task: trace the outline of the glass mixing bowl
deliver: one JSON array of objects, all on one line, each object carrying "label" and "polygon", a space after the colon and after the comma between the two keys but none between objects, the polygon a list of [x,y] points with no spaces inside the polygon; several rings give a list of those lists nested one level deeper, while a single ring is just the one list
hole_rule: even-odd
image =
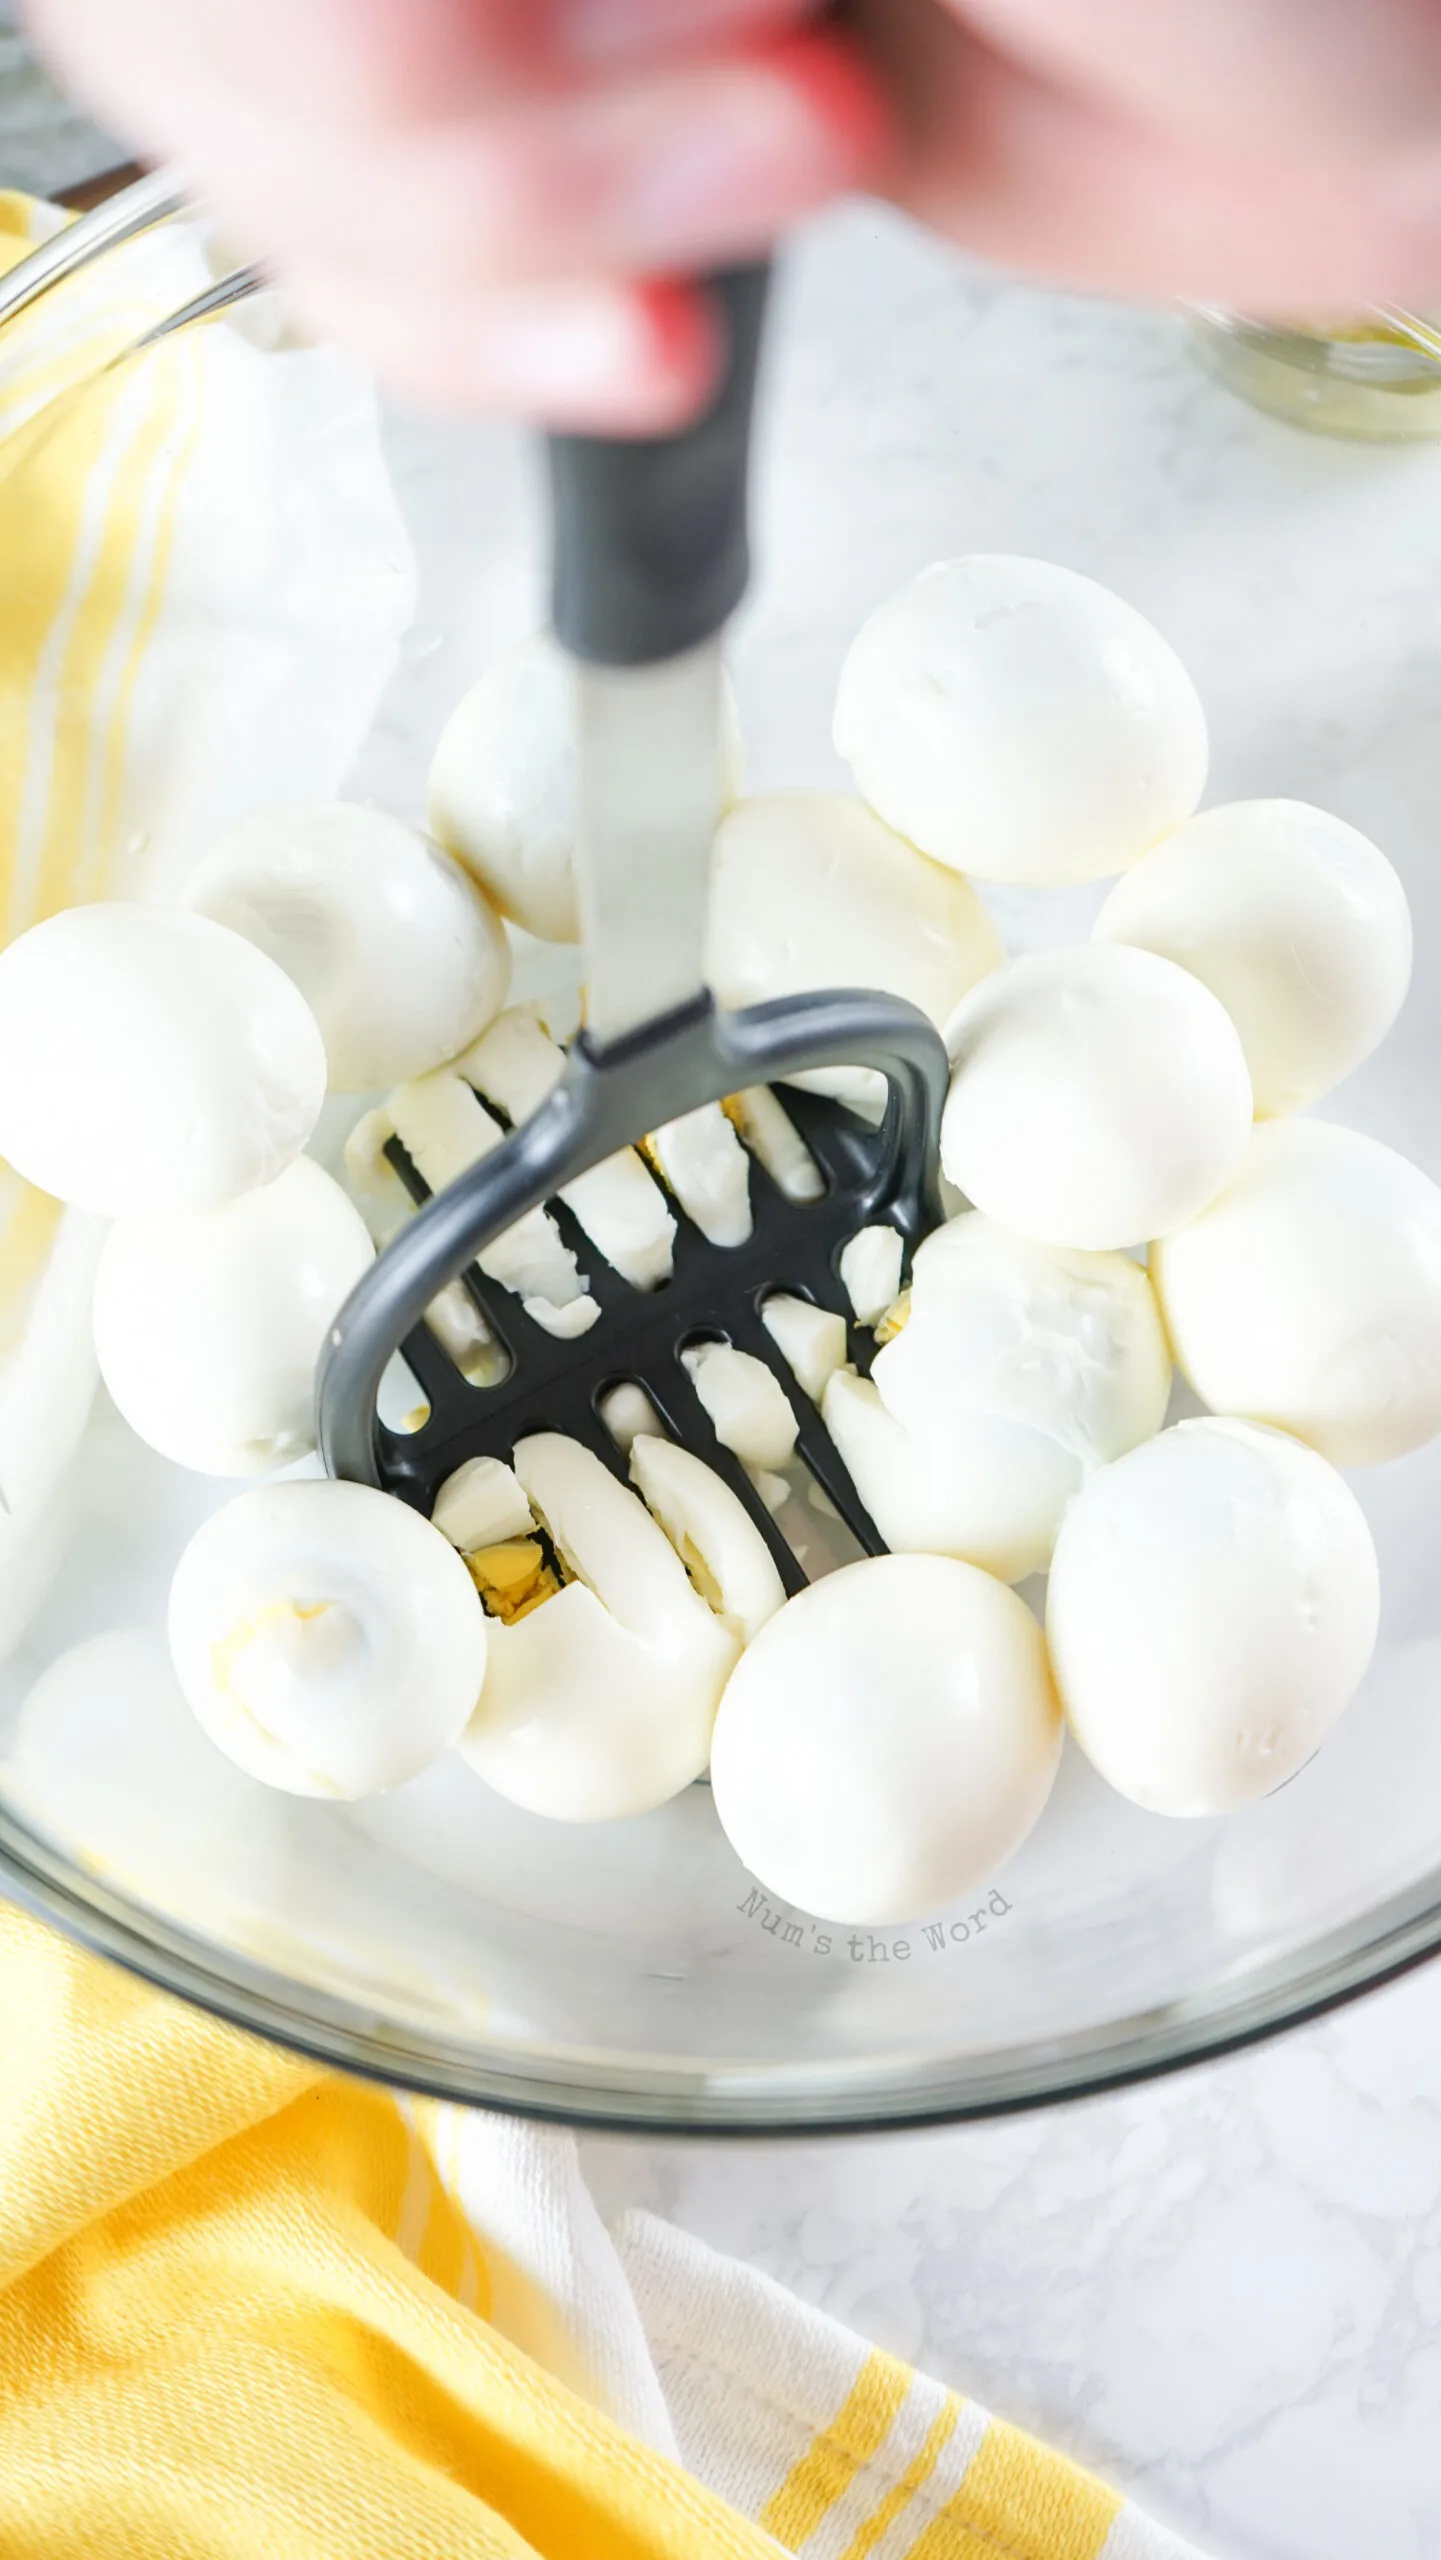
[{"label": "glass mixing bowl", "polygon": [[1215,309],[1195,313],[1197,353],[1228,387],[1276,417],[1318,433],[1378,440],[1403,440],[1441,435],[1441,366],[1435,355],[1389,331],[1384,314],[1377,314],[1371,329],[1360,323],[1348,334],[1268,325]]},{"label": "glass mixing bowl", "polygon": [[[162,1641],[168,1573],[190,1528],[234,1490],[166,1466],[101,1409],[84,1448],[68,1542],[51,1595],[0,1676],[0,1881],[16,1896],[156,1983],[332,2063],[464,2099],[612,2126],[747,2131],[885,2126],[1029,2105],[1163,2070],[1261,2035],[1398,1972],[1441,1945],[1441,1447],[1356,1478],[1382,1556],[1384,1633],[1366,1688],[1319,1757],[1270,1800],[1225,1822],[1148,1817],[1109,1793],[1072,1748],[1036,1834],[991,1886],[905,1930],[826,1929],[759,1892],[726,1847],[704,1785],[649,1817],[587,1831],[513,1812],[453,1759],[386,1799],[349,1809],[266,1793],[215,1754],[174,1698]],[[1441,456],[1318,444],[1234,404],[1188,360],[1183,325],[981,282],[896,220],[858,208],[820,227],[794,255],[777,316],[758,494],[760,580],[733,653],[754,787],[842,780],[829,746],[829,705],[845,644],[875,600],[934,558],[978,547],[1049,555],[1107,580],[1157,620],[1193,667],[1214,725],[1213,799],[1277,792],[1324,802],[1373,833],[1400,866],[1415,904],[1418,982],[1384,1050],[1327,1107],[1441,1172],[1441,897],[1436,812],[1441,805]],[[518,433],[393,414],[387,425],[394,473],[420,557],[420,616],[351,790],[419,815],[429,750],[451,705],[495,651],[541,618],[540,478]],[[1003,894],[991,902],[1013,946],[1085,931],[1100,892]],[[523,954],[521,984],[549,961]]]}]

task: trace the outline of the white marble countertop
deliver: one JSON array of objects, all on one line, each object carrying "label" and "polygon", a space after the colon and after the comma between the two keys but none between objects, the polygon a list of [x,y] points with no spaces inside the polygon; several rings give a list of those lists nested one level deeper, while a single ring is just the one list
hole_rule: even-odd
[{"label": "white marble countertop", "polygon": [[[605,2206],[642,2202],[758,2265],[887,2346],[1095,2465],[1223,2560],[1436,2560],[1441,2553],[1441,1971],[1431,1970],[1253,2054],[1081,2105],[949,2132],[782,2144],[588,2141],[588,2165]],[[763,514],[766,591],[739,654],[755,781],[829,779],[826,706],[840,636],[888,586],[947,549],[1018,548],[1058,557],[1110,579],[1159,620],[1193,666],[1214,717],[1217,795],[1280,789],[1324,799],[1389,843],[1420,840],[1441,800],[1441,691],[1435,599],[1441,592],[1441,450],[1368,452],[1309,441],[1254,417],[1200,376],[1174,324],[992,285],[864,209],[828,227],[802,252],[777,365],[777,428]],[[437,722],[477,665],[536,612],[537,521],[518,438],[398,415],[391,422],[392,459],[423,561],[423,618],[361,780],[381,798],[411,803]],[[0,135],[9,183],[75,176],[97,159],[94,138],[45,108],[0,55]],[[1367,633],[1365,676],[1354,673],[1356,628]]]},{"label": "white marble countertop", "polygon": [[930,2133],[757,2145],[588,2139],[586,2170],[607,2213],[638,2203],[755,2265],[884,2346],[1088,2463],[1219,2560],[1434,2560],[1441,2551],[1441,1969],[1433,1968],[1255,2052],[1128,2091],[1023,2117]]}]

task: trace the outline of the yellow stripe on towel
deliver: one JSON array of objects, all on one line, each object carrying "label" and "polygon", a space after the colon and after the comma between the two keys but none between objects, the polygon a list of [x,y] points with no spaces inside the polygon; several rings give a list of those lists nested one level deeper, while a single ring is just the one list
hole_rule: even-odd
[{"label": "yellow stripe on towel", "polygon": [[1099,2560],[1123,2501],[1116,2492],[1014,2427],[993,2418],[956,2494],[908,2550],[905,2560]]},{"label": "yellow stripe on towel", "polygon": [[796,2551],[846,2491],[858,2472],[878,2454],[907,2397],[913,2378],[911,2370],[878,2350],[869,2355],[849,2395],[827,2428],[820,2432],[761,2512],[759,2523],[789,2550]]},{"label": "yellow stripe on towel", "polygon": [[[134,287],[146,276],[143,242],[110,263],[133,268],[131,289],[96,302],[92,278],[66,285],[5,330],[5,412],[26,421],[0,441],[0,935],[6,940],[70,903],[113,892],[133,704],[141,664],[161,607],[180,502],[203,421],[204,353],[192,339],[170,342],[108,372],[105,366],[171,298],[166,283],[154,279],[148,302]],[[29,210],[20,199],[0,196],[0,273],[30,247]]]},{"label": "yellow stripe on towel", "polygon": [[956,2427],[961,2405],[954,2395],[949,2395],[932,2423],[924,2443],[899,2480],[880,2501],[870,2518],[859,2528],[841,2556],[841,2560],[868,2560],[886,2535],[925,2490]]},{"label": "yellow stripe on towel", "polygon": [[[113,894],[119,864],[137,682],[163,603],[180,503],[203,423],[205,375],[201,351],[191,342],[168,344],[109,374],[103,368],[167,307],[169,266],[141,243],[54,292],[4,330],[0,364],[0,945],[69,904]],[[17,1347],[59,1231],[58,1207],[0,1165],[0,1358]],[[0,274],[7,271],[56,226],[52,214],[23,197],[0,191]]]},{"label": "yellow stripe on towel", "polygon": [[178,379],[180,413],[173,438],[156,456],[144,496],[138,544],[125,605],[114,641],[115,682],[102,754],[92,759],[92,785],[100,785],[87,813],[86,870],[80,893],[90,898],[101,894],[96,868],[105,848],[118,845],[130,736],[129,718],[147,652],[161,615],[183,492],[201,439],[204,411],[201,374],[189,351],[171,344],[159,353]]},{"label": "yellow stripe on towel", "polygon": [[24,458],[0,479],[0,556],[6,564],[6,606],[0,621],[0,869],[9,885],[2,925],[7,939],[85,894],[104,895],[116,846],[100,839],[97,812],[87,827],[94,756],[106,753],[115,684],[104,685],[108,657],[133,616],[127,612],[137,557],[145,544],[152,472],[162,465],[173,484],[183,448],[179,433],[183,351],[176,348],[87,388],[21,433]]}]

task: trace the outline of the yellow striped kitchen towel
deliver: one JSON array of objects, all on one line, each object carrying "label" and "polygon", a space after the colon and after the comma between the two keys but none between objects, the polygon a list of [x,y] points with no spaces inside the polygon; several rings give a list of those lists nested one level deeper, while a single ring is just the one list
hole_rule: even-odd
[{"label": "yellow striped kitchen towel", "polygon": [[[0,946],[63,907],[108,896],[170,897],[218,834],[262,808],[333,794],[367,731],[412,609],[413,572],[384,463],[373,392],[353,365],[330,351],[268,349],[228,323],[179,337],[115,369],[111,361],[210,282],[209,256],[197,226],[173,223],[122,247],[0,328]],[[45,1592],[65,1530],[63,1492],[95,1388],[89,1304],[100,1225],[63,1210],[0,1163],[0,1652],[12,1647]],[[0,274],[67,220],[52,206],[0,191]]]},{"label": "yellow striped kitchen towel", "polygon": [[0,2550],[8,2560],[583,2560],[882,2560],[1181,2560],[1183,2548],[1074,2466],[838,2328],[758,2276],[641,2217],[605,2236],[567,2136],[403,2099],[326,2075],[144,1988],[0,1905]]},{"label": "yellow striped kitchen towel", "polygon": [[1196,2553],[1096,2478],[984,2409],[875,2348],[765,2277],[646,2214],[628,2214],[613,2236],[686,2466],[803,2560],[1197,2560]]},{"label": "yellow striped kitchen towel", "polygon": [[[0,332],[0,944],[74,900],[106,894],[123,853],[121,802],[134,691],[164,586],[178,493],[200,423],[201,371],[194,348],[177,344],[161,362],[74,396],[141,330],[195,287],[196,251],[170,238],[123,251],[108,268],[76,280]],[[54,1501],[88,1416],[95,1375],[90,1339],[90,1286],[102,1231],[97,1222],[67,1214],[0,1162],[0,1647],[15,1641],[52,1571],[60,1532]],[[23,196],[0,192],[0,274],[9,270],[65,218]]]}]

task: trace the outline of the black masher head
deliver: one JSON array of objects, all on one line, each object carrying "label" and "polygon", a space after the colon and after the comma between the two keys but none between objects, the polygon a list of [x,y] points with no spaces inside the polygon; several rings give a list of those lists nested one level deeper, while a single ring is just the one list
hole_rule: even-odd
[{"label": "black masher head", "polygon": [[[916,1007],[869,989],[813,992],[730,1013],[717,1008],[704,984],[703,951],[710,853],[723,800],[719,634],[747,586],[746,483],[751,421],[768,270],[756,267],[715,280],[731,343],[723,388],[700,424],[673,438],[627,443],[558,436],[549,443],[555,520],[554,628],[576,662],[580,740],[579,881],[586,953],[586,1022],[555,1091],[495,1152],[425,1203],[382,1253],[337,1317],[320,1364],[318,1442],[330,1473],[393,1491],[429,1514],[447,1476],[477,1454],[509,1460],[517,1442],[541,1430],[575,1437],[623,1474],[624,1461],[599,1407],[618,1382],[639,1383],[669,1430],[731,1483],[761,1529],[791,1592],[806,1576],[745,1471],[718,1442],[681,1356],[696,1339],[724,1339],[766,1361],[792,1405],[800,1456],[866,1552],[882,1544],[821,1422],[761,1319],[766,1297],[782,1290],[850,1317],[837,1259],[857,1230],[882,1221],[899,1231],[907,1253],[940,1218],[938,1142],[949,1071],[943,1041]],[[878,1131],[835,1102],[788,1088],[785,1101],[825,1185],[817,1200],[790,1199],[756,1159],[751,1164],[752,1235],[734,1248],[712,1244],[679,1213],[672,1279],[641,1292],[586,1250],[600,1317],[579,1339],[557,1339],[477,1267],[477,1255],[529,1211],[546,1204],[569,1237],[575,1224],[557,1194],[580,1174],[683,1114],[756,1086],[836,1066],[870,1068],[885,1078],[889,1099]],[[438,1291],[461,1275],[510,1361],[508,1375],[491,1387],[464,1380],[422,1321]],[[393,1432],[377,1414],[381,1378],[401,1350],[429,1400],[429,1417],[416,1432]],[[864,1368],[871,1345],[853,1329],[851,1353]]]}]

